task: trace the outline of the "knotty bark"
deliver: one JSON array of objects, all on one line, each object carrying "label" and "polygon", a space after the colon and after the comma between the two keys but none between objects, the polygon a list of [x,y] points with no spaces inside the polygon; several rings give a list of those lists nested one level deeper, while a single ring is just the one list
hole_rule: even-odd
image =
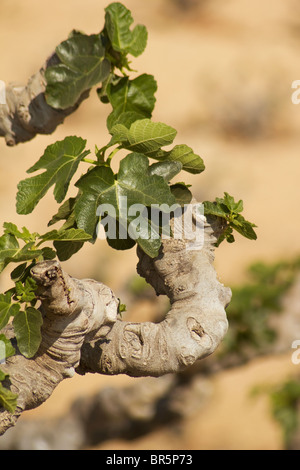
[{"label": "knotty bark", "polygon": [[206,223],[204,245],[202,249],[188,250],[188,240],[169,239],[164,241],[160,255],[154,260],[138,249],[139,258],[138,271],[154,288],[158,294],[167,294],[171,303],[171,309],[161,323],[134,323],[118,320],[111,331],[104,340],[92,341],[84,345],[79,372],[99,372],[103,374],[119,374],[124,373],[131,376],[158,376],[179,371],[214,352],[225,335],[228,326],[225,310],[231,299],[231,290],[225,287],[219,282],[213,265],[214,255],[214,244],[219,227]]},{"label": "knotty bark", "polygon": [[7,145],[11,146],[31,140],[38,134],[49,134],[53,133],[57,126],[63,122],[65,118],[76,110],[82,101],[89,96],[89,90],[83,93],[79,100],[74,106],[64,110],[55,109],[48,105],[45,98],[46,83],[44,75],[46,68],[58,62],[57,54],[53,54],[46,62],[37,73],[32,76],[28,81],[27,85],[8,84],[6,88],[6,104],[0,104],[0,136],[4,137]]},{"label": "knotty bark", "polygon": [[17,419],[23,411],[37,407],[49,398],[56,387],[64,378],[72,377],[75,373],[75,368],[79,365],[82,345],[90,337],[104,338],[116,320],[117,314],[118,301],[109,288],[92,280],[80,281],[70,277],[67,273],[63,272],[58,262],[53,260],[37,264],[32,270],[32,275],[40,287],[38,293],[41,300],[41,310],[43,315],[42,340],[39,350],[33,358],[27,359],[18,353],[8,359],[0,368],[9,375],[9,381],[1,383],[10,387],[12,392],[18,394],[17,408],[14,415],[0,408],[0,434],[16,423]]},{"label": "knotty bark", "polygon": [[46,400],[61,381],[77,372],[81,374],[88,372],[107,374],[126,374],[132,376],[158,376],[182,370],[199,360],[213,353],[223,338],[227,330],[226,307],[231,299],[231,291],[219,282],[213,265],[214,257],[214,244],[221,228],[215,221],[204,223],[204,246],[195,250],[189,249],[189,241],[173,239],[164,240],[158,258],[152,259],[139,250],[138,272],[154,287],[157,293],[168,295],[172,307],[161,323],[134,323],[123,321],[118,317],[118,300],[109,288],[93,280],[76,280],[63,271],[57,261],[49,261],[38,264],[32,269],[32,275],[39,287],[38,294],[44,319],[42,330],[42,343],[35,357],[29,360],[18,354],[8,359],[2,369],[9,374],[10,389],[19,395],[17,411],[13,414],[0,410],[0,434],[14,424],[22,411],[38,406]]}]

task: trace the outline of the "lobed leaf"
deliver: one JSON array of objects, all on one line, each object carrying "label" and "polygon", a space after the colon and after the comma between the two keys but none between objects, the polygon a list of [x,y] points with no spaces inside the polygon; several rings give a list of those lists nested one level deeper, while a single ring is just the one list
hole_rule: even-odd
[{"label": "lobed leaf", "polygon": [[32,233],[25,227],[22,228],[22,232],[19,230],[15,224],[7,222],[4,222],[3,226],[5,230],[4,229],[4,233],[8,233],[13,235],[17,238],[22,240],[26,242],[30,242],[32,241],[34,242],[39,235],[37,232]]},{"label": "lobed leaf", "polygon": [[184,144],[180,145],[176,145],[170,152],[162,151],[155,152],[149,155],[152,158],[156,159],[160,161],[176,161],[182,163],[182,169],[190,173],[194,174],[198,174],[204,171],[205,167],[204,163],[202,159],[199,155],[195,154],[191,148]]},{"label": "lobed leaf", "polygon": [[230,212],[235,213],[239,213],[243,211],[243,201],[241,200],[240,199],[237,203],[235,202],[233,197],[231,196],[226,192],[224,194],[224,198],[216,198],[216,202],[220,204],[224,204],[229,210]]},{"label": "lobed leaf", "polygon": [[[115,179],[112,169],[105,167],[98,167],[93,169],[81,178],[75,185],[80,188],[82,194],[75,205],[75,214],[77,225],[86,232],[94,236],[98,219],[97,212],[98,207],[102,204],[107,204],[113,211],[112,217],[115,217],[121,225],[123,224],[127,231],[129,224],[135,219],[126,213],[124,217],[122,205],[125,199],[127,206],[126,210],[135,204],[139,204],[146,208],[154,204],[159,204],[173,205],[176,201],[163,177],[151,173],[149,169],[149,159],[144,155],[134,153],[128,155],[121,161],[119,171]],[[141,233],[136,240],[142,247],[142,248],[153,255],[159,252],[160,241],[156,239],[149,239],[145,233]],[[120,242],[111,241],[114,246],[118,245],[119,249],[126,249],[133,246],[134,242],[128,237],[127,242],[115,236]],[[142,231],[146,227],[141,227]]]},{"label": "lobed leaf", "polygon": [[146,47],[148,34],[144,25],[137,25],[131,32],[130,28],[134,20],[133,19],[130,11],[125,6],[118,2],[116,2],[109,5],[105,10],[105,27],[112,46],[114,50],[124,54],[128,53],[136,57],[142,54]]},{"label": "lobed leaf", "polygon": [[113,137],[113,143],[119,143],[121,147],[137,153],[151,156],[152,152],[156,152],[162,147],[172,143],[177,133],[177,131],[171,127],[163,123],[157,122],[153,122],[149,119],[144,119],[133,122],[129,129],[122,124],[116,124],[110,131]]},{"label": "lobed leaf", "polygon": [[0,237],[0,272],[11,262],[17,263],[20,262],[34,259],[38,257],[42,254],[42,250],[35,249],[34,242],[28,243],[22,247],[20,247],[18,242],[14,235],[6,233]]},{"label": "lobed leaf", "polygon": [[80,162],[89,152],[84,150],[87,141],[75,136],[70,136],[62,140],[48,146],[39,161],[28,170],[28,174],[41,169],[45,169],[45,172],[34,177],[25,179],[18,184],[17,203],[16,207],[19,214],[27,214],[31,212],[42,198],[54,184],[54,196],[57,202],[61,202],[65,197],[71,180],[77,169]]},{"label": "lobed leaf", "polygon": [[75,205],[74,212],[77,226],[82,229],[87,233],[94,237],[97,219],[96,213],[98,206],[102,203],[112,204],[114,208],[117,206],[117,202],[114,187],[115,183],[114,174],[110,168],[106,167],[96,167],[83,176],[77,181],[76,186],[81,190],[81,194]]},{"label": "lobed leaf", "polygon": [[236,231],[237,231],[242,235],[247,238],[251,240],[256,240],[257,236],[253,228],[254,227],[256,227],[256,225],[247,221],[243,216],[239,215],[232,221],[233,225]]},{"label": "lobed leaf", "polygon": [[[152,75],[143,74],[131,81],[128,76],[121,79],[115,84],[110,84],[106,90],[107,96],[111,105],[112,105],[113,111],[108,117],[107,122],[107,126],[109,130],[117,123],[122,123],[129,128],[128,121],[130,118],[130,125],[137,119],[150,118],[154,108],[156,99],[154,95],[157,90],[157,84]],[[124,114],[125,112],[127,122],[124,119]],[[123,114],[123,120],[120,119]]]},{"label": "lobed leaf", "polygon": [[24,283],[21,281],[17,281],[15,284],[15,294],[14,298],[16,299],[20,302],[31,302],[35,300],[36,296],[35,297],[35,292],[37,288],[36,282],[29,276],[27,276]]},{"label": "lobed leaf", "polygon": [[102,43],[102,38],[100,34],[89,35],[77,34],[71,37],[57,46],[56,53],[61,63],[47,68],[45,72],[45,76],[47,83],[45,96],[48,104],[54,108],[61,109],[65,109],[73,106],[77,103],[84,92],[107,78],[110,72],[110,63],[105,57],[105,49]]},{"label": "lobed leaf", "polygon": [[226,219],[229,213],[230,213],[227,207],[223,205],[223,206],[219,203],[207,201],[203,202],[204,207],[205,215],[211,215],[219,217],[224,218]]},{"label": "lobed leaf", "polygon": [[253,228],[257,226],[256,225],[246,220],[240,213],[243,209],[243,201],[239,200],[236,204],[233,197],[225,192],[223,198],[216,198],[215,202],[206,201],[203,203],[205,215],[211,215],[223,218],[228,224],[222,235],[219,237],[217,247],[225,238],[230,243],[234,242],[233,229],[234,229],[245,237],[252,240],[256,240],[257,236]]}]

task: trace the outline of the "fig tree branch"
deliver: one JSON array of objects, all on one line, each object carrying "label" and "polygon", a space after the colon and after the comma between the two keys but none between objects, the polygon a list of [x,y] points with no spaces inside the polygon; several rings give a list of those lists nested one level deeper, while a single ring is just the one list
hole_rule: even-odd
[{"label": "fig tree branch", "polygon": [[13,146],[19,143],[29,141],[34,138],[37,134],[52,134],[58,125],[62,124],[65,118],[77,110],[81,102],[89,96],[89,90],[85,91],[75,105],[67,109],[55,109],[48,105],[45,98],[46,83],[44,74],[47,67],[55,64],[58,60],[56,54],[52,54],[46,62],[37,73],[31,77],[26,85],[18,85],[11,83],[6,86],[6,104],[0,104],[0,136],[5,138],[7,146]]},{"label": "fig tree branch", "polygon": [[204,246],[200,249],[190,250],[188,240],[171,238],[163,241],[160,255],[153,260],[139,250],[138,272],[155,288],[157,294],[165,294],[170,298],[171,308],[161,323],[131,323],[118,318],[118,299],[109,288],[93,280],[77,280],[65,273],[57,261],[47,261],[36,265],[32,270],[32,275],[39,287],[37,294],[41,302],[40,308],[44,318],[42,330],[42,343],[35,357],[28,359],[19,354],[10,357],[2,368],[9,376],[9,389],[19,395],[17,409],[14,415],[2,409],[0,416],[0,434],[12,426],[23,411],[38,406],[48,399],[57,385],[64,379],[77,373],[126,374],[132,376],[158,376],[182,370],[214,352],[227,331],[226,307],[230,301],[231,291],[219,282],[213,265],[214,257],[214,247],[221,225],[204,222]]}]

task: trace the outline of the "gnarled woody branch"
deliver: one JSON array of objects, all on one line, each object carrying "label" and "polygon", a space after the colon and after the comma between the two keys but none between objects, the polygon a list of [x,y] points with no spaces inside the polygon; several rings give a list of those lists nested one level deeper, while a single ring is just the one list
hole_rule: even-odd
[{"label": "gnarled woody branch", "polygon": [[220,226],[206,223],[203,249],[188,250],[188,240],[164,239],[159,257],[152,259],[138,249],[139,260],[138,271],[155,289],[158,294],[167,294],[171,303],[171,308],[163,321],[157,324],[149,322],[141,323],[131,323],[117,318],[118,301],[110,289],[102,284],[92,280],[77,280],[64,273],[57,261],[50,261],[38,264],[31,272],[39,286],[38,294],[41,300],[41,308],[44,318],[42,330],[42,343],[35,357],[29,360],[18,354],[8,359],[2,369],[10,374],[11,390],[19,395],[16,413],[11,414],[3,410],[0,414],[0,434],[15,423],[22,411],[38,406],[48,398],[54,389],[64,378],[72,376],[75,370],[81,374],[88,372],[107,374],[127,374],[133,376],[158,376],[183,369],[214,352],[227,331],[227,322],[225,309],[231,298],[231,291],[219,282],[213,266],[214,253],[214,243]]},{"label": "gnarled woody branch", "polygon": [[227,331],[227,322],[225,309],[231,298],[231,291],[218,281],[213,265],[213,244],[216,240],[214,231],[221,228],[207,224],[205,228],[205,239],[203,248],[198,250],[188,250],[188,241],[172,239],[164,240],[160,255],[153,260],[138,249],[139,258],[138,271],[155,289],[158,294],[167,294],[171,303],[171,308],[163,322],[157,323],[131,323],[118,320],[111,331],[104,340],[90,342],[83,347],[80,367],[77,371],[99,372],[107,374],[118,374],[122,373],[132,376],[157,376],[178,371],[209,355],[214,352]]},{"label": "gnarled woody branch", "polygon": [[49,134],[53,133],[57,126],[63,122],[65,118],[76,110],[82,101],[89,96],[89,90],[85,91],[75,105],[69,108],[63,110],[59,109],[55,109],[48,105],[45,98],[46,83],[44,75],[47,67],[56,64],[58,61],[56,54],[53,54],[41,69],[29,79],[26,86],[12,83],[7,85],[6,90],[6,104],[0,104],[0,136],[4,137],[8,146],[13,146],[19,143],[28,141],[32,139],[38,134]]}]

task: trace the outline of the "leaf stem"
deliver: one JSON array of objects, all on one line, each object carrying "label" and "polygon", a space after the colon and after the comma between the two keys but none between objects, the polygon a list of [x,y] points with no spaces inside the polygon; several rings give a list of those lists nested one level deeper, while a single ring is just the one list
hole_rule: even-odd
[{"label": "leaf stem", "polygon": [[107,158],[106,163],[109,164],[110,164],[111,161],[114,156],[120,149],[120,147],[117,147],[117,148],[113,150]]},{"label": "leaf stem", "polygon": [[98,162],[94,160],[86,158],[83,158],[82,161],[88,163],[88,164],[92,164],[97,165]]}]

